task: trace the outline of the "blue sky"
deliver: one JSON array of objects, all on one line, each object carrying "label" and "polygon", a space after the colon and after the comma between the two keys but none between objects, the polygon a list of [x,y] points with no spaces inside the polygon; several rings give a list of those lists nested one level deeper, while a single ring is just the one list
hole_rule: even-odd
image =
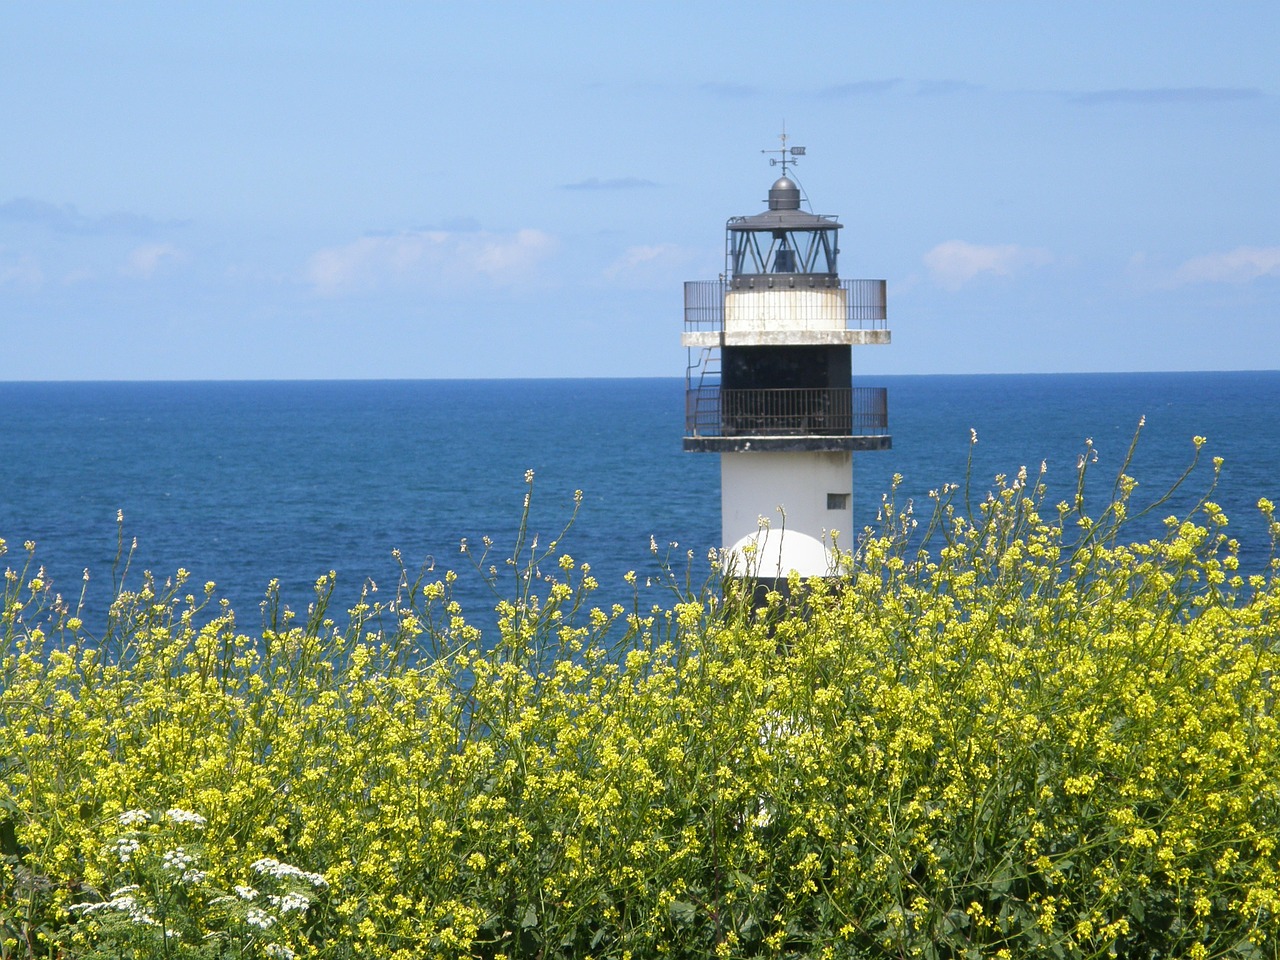
[{"label": "blue sky", "polygon": [[681,281],[714,278],[722,270],[724,220],[758,211],[775,171],[759,151],[775,146],[782,127],[809,152],[796,172],[815,211],[842,219],[842,275],[888,279],[893,346],[858,350],[854,372],[930,373],[1280,368],[1280,3],[965,3],[596,3],[53,3],[4,5],[0,23],[0,379],[377,378],[683,375]]}]

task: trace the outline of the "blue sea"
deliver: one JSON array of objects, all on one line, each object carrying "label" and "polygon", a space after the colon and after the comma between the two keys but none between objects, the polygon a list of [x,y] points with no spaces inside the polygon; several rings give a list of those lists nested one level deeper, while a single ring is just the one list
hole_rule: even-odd
[{"label": "blue sea", "polygon": [[[137,587],[148,569],[162,582],[183,566],[196,586],[212,580],[248,630],[260,623],[259,607],[269,580],[278,579],[285,603],[305,611],[317,576],[337,571],[336,606],[347,607],[370,582],[390,594],[399,575],[391,551],[398,548],[411,573],[426,565],[459,571],[456,596],[479,623],[488,620],[495,599],[459,545],[490,536],[498,568],[514,543],[523,505],[526,470],[534,470],[530,528],[543,545],[558,535],[573,513],[574,490],[584,491],[580,511],[561,547],[592,566],[602,603],[631,600],[623,573],[638,571],[643,603],[667,600],[657,585],[664,558],[682,572],[690,562],[695,583],[708,576],[707,549],[720,545],[718,457],[681,451],[684,381],[673,379],[442,381],[0,383],[0,534],[10,546],[0,566],[21,567],[24,540],[37,542],[37,559],[63,596],[78,597],[86,567],[90,615],[110,601],[120,510],[126,549],[137,540],[125,587]],[[1087,438],[1097,452],[1090,486],[1104,502],[1142,416],[1146,420],[1129,473],[1139,478],[1138,504],[1156,499],[1192,463],[1194,435],[1208,437],[1201,465],[1179,495],[1132,535],[1159,536],[1159,518],[1187,508],[1211,483],[1210,457],[1226,459],[1214,498],[1227,510],[1246,570],[1264,567],[1271,545],[1254,505],[1261,495],[1280,501],[1280,372],[881,377],[875,384],[888,386],[893,450],[854,455],[856,524],[872,524],[894,473],[902,476],[896,499],[925,506],[929,490],[963,481],[971,452],[974,500],[990,489],[996,476],[1047,465],[1050,501],[1069,497]]]}]

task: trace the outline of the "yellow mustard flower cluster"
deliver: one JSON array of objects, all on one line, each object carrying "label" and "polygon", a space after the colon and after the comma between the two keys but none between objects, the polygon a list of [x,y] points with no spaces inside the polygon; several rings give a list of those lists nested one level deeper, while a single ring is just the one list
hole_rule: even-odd
[{"label": "yellow mustard flower cluster", "polygon": [[451,594],[452,577],[404,577],[390,599],[362,598],[341,627],[325,614],[333,578],[322,578],[305,624],[267,599],[268,628],[253,637],[238,631],[231,613],[150,583],[118,597],[97,640],[24,571],[6,578],[0,653],[0,956],[113,955],[103,937],[134,938],[120,955],[163,956],[154,929],[180,907],[192,952],[234,942],[239,956],[418,957],[1275,957],[1280,939],[1280,732],[1274,683],[1280,663],[1280,580],[1276,563],[1245,578],[1219,508],[1206,501],[1155,541],[1126,541],[1131,482],[1095,517],[1075,502],[1043,516],[1042,488],[1020,472],[970,512],[944,487],[922,529],[889,498],[839,578],[791,584],[756,607],[754,585],[723,581],[664,607],[592,609],[589,565],[522,539],[493,632],[471,626]]}]

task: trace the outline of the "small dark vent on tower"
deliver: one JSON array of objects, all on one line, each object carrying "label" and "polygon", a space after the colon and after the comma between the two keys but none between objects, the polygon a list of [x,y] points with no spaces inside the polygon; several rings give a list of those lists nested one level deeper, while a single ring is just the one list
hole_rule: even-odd
[{"label": "small dark vent on tower", "polygon": [[769,190],[768,203],[770,211],[795,210],[800,210],[800,191],[796,183],[789,178],[785,176],[778,179]]}]

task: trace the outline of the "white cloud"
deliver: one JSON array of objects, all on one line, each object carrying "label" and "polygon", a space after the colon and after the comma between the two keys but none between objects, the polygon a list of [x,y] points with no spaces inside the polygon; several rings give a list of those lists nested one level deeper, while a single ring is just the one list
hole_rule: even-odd
[{"label": "white cloud", "polygon": [[631,246],[602,272],[606,281],[624,283],[630,286],[651,287],[668,285],[679,282],[679,278],[688,279],[688,274],[705,272],[703,268],[704,251],[668,243]]},{"label": "white cloud", "polygon": [[1041,267],[1053,262],[1053,255],[1047,249],[1007,245],[979,245],[953,239],[938,245],[925,254],[923,260],[934,282],[948,289],[955,290],[982,274],[1008,276],[1025,268]]},{"label": "white cloud", "polygon": [[100,275],[93,270],[85,267],[76,267],[63,274],[60,281],[63,286],[72,286],[84,283],[94,282],[101,279]]},{"label": "white cloud", "polygon": [[509,235],[478,231],[459,232],[436,230],[413,231],[387,236],[367,236],[345,245],[318,250],[310,259],[306,275],[317,293],[328,296],[378,288],[390,284],[443,282],[452,283],[481,279],[497,285],[511,284],[526,278],[532,268],[555,250],[555,239],[550,235],[536,229],[523,229]]},{"label": "white cloud", "polygon": [[1173,280],[1177,284],[1210,282],[1229,283],[1247,283],[1265,276],[1280,276],[1280,246],[1274,247],[1239,247],[1232,251],[1207,255],[1190,259],[1176,269]]},{"label": "white cloud", "polygon": [[622,256],[607,268],[606,274],[611,278],[644,264],[649,264],[655,261],[671,259],[680,249],[674,244],[648,245],[634,246],[627,249]]},{"label": "white cloud", "polygon": [[123,271],[125,275],[142,279],[149,279],[154,275],[161,264],[167,261],[180,261],[186,258],[180,249],[170,244],[154,243],[140,246],[131,251]]},{"label": "white cloud", "polygon": [[35,258],[27,254],[22,254],[7,262],[0,260],[0,286],[11,284],[16,286],[39,287],[43,285],[44,277],[43,271]]}]

